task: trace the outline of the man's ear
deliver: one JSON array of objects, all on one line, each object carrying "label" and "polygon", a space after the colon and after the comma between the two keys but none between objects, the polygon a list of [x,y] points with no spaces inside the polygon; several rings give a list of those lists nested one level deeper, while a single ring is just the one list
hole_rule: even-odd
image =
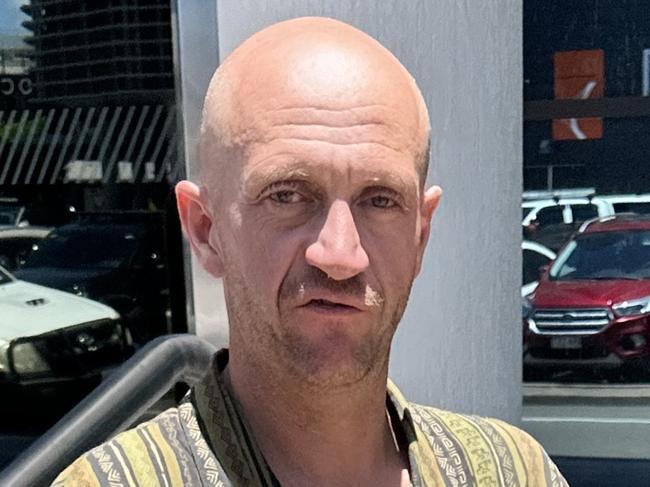
[{"label": "man's ear", "polygon": [[180,181],[175,188],[179,216],[183,231],[196,257],[208,273],[218,278],[224,275],[224,265],[221,250],[211,242],[210,235],[214,223],[212,217],[205,207],[201,197],[200,188],[195,184],[188,181]]},{"label": "man's ear", "polygon": [[428,242],[430,231],[431,222],[433,214],[438,206],[442,193],[442,189],[438,186],[432,186],[424,194],[420,217],[420,229],[417,259],[415,273],[416,277],[420,273],[424,251]]}]

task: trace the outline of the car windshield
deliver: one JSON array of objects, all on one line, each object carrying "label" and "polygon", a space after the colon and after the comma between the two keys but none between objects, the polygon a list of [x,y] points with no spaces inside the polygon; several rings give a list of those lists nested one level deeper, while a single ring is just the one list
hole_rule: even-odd
[{"label": "car windshield", "polygon": [[39,243],[34,245],[31,253],[24,264],[23,268],[44,267],[81,268],[117,268],[134,254],[137,246],[137,242],[142,231],[138,226],[113,225],[111,226],[78,226],[56,230]]},{"label": "car windshield", "polygon": [[549,276],[553,280],[638,279],[650,279],[650,231],[614,231],[584,234],[569,243],[557,258],[550,270]]},{"label": "car windshield", "polygon": [[20,206],[6,205],[0,205],[0,225],[16,225],[20,212],[21,208]]},{"label": "car windshield", "polygon": [[0,285],[6,284],[7,283],[12,282],[13,279],[11,277],[1,266],[0,268]]}]

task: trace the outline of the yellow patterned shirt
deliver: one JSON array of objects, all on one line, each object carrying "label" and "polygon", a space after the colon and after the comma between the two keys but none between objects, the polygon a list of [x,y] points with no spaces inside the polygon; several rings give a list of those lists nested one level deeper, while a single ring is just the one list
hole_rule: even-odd
[{"label": "yellow patterned shirt", "polygon": [[[192,391],[189,400],[87,452],[60,474],[52,485],[56,487],[70,486],[89,487],[151,486],[172,487],[206,486],[223,487],[234,486],[275,487],[279,485],[247,430],[220,376],[227,360],[227,353],[215,355],[214,372]],[[407,402],[397,388],[389,380],[387,402],[396,433],[407,447],[413,487],[563,487],[568,485],[539,443],[523,431],[498,420],[454,413]]]}]

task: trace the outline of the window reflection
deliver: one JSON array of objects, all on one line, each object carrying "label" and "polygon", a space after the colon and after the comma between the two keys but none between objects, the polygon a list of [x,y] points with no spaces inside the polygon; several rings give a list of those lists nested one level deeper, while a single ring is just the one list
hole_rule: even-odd
[{"label": "window reflection", "polygon": [[[583,372],[593,373],[592,380],[612,382],[650,381],[645,371],[650,363],[650,321],[646,322],[642,299],[649,294],[646,281],[650,278],[646,214],[650,211],[650,173],[646,161],[650,148],[647,131],[650,121],[650,104],[647,97],[650,80],[647,28],[650,22],[645,4],[634,2],[572,2],[529,0],[524,1],[524,162],[523,237],[559,252],[554,264],[537,272],[535,289],[526,296],[531,316],[523,321],[526,332],[524,360],[527,378],[581,382],[590,378]],[[634,318],[625,314],[623,303],[632,303]],[[532,270],[524,269],[530,281]],[[634,372],[626,366],[634,362]]]},{"label": "window reflection", "polygon": [[[9,434],[38,433],[75,403],[135,350],[158,335],[186,330],[183,258],[171,187],[181,174],[182,164],[178,157],[173,76],[170,7],[168,0],[140,0],[132,3],[119,0],[17,0],[0,3],[0,390],[1,403],[0,442]],[[0,468],[19,450],[0,454]]]}]

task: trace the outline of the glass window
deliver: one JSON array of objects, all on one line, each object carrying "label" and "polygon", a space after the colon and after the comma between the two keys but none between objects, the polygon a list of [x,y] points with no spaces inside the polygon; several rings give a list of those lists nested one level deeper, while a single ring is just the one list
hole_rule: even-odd
[{"label": "glass window", "polygon": [[557,205],[558,206],[552,206],[540,209],[537,213],[536,218],[539,227],[542,228],[547,226],[561,224],[564,222],[563,209],[561,206]]},{"label": "glass window", "polygon": [[[39,2],[26,0],[0,3],[0,261],[0,284],[11,287],[0,299],[0,392],[4,408],[0,421],[0,468],[149,340],[166,333],[187,331],[182,243],[172,188],[184,170],[178,147],[176,106],[172,60],[170,0],[151,0],[145,4],[120,0]],[[25,360],[11,372],[2,366],[10,359],[8,350]],[[79,349],[72,350],[80,333],[94,342],[80,354]],[[6,443],[7,435],[24,440]]]},{"label": "glass window", "polygon": [[623,202],[621,203],[614,203],[613,206],[616,213],[634,213],[642,215],[643,214],[650,214],[650,202]]},{"label": "glass window", "polygon": [[52,232],[38,245],[34,249],[23,265],[24,268],[58,267],[67,268],[116,268],[123,265],[132,258],[143,235],[143,230],[137,227],[114,225],[104,225],[96,226],[71,224],[64,226]]},{"label": "glass window", "polygon": [[572,204],[571,207],[573,215],[573,222],[583,222],[599,216],[597,206],[592,204]]},{"label": "glass window", "polygon": [[[647,162],[650,151],[650,19],[647,2],[628,1],[570,2],[562,0],[524,0],[523,30],[524,50],[524,133],[523,150],[524,192],[559,198],[569,190],[589,202],[571,204],[573,222],[560,231],[528,231],[529,237],[561,251],[548,272],[540,276],[535,292],[528,296],[524,344],[524,427],[544,439],[551,455],[560,455],[560,468],[565,467],[570,485],[647,485],[647,477],[612,475],[612,470],[630,472],[638,465],[647,472],[650,456],[646,443],[634,441],[632,432],[639,429],[640,398],[650,383],[650,287],[650,227],[646,216],[650,211],[650,167]],[[575,466],[595,455],[601,458],[592,462],[592,471],[607,458],[610,471],[603,470],[589,481],[588,468],[573,476]],[[556,211],[554,224],[561,218]]]},{"label": "glass window", "polygon": [[551,260],[549,257],[533,250],[523,249],[523,261],[522,284],[528,284],[539,279],[540,270],[543,266],[548,265]]},{"label": "glass window", "polygon": [[550,276],[556,280],[622,280],[626,279],[637,280],[650,278],[650,232],[644,231],[630,231],[626,232],[614,231],[582,234],[574,239],[571,245],[567,246],[557,259],[556,264],[550,269]]}]

